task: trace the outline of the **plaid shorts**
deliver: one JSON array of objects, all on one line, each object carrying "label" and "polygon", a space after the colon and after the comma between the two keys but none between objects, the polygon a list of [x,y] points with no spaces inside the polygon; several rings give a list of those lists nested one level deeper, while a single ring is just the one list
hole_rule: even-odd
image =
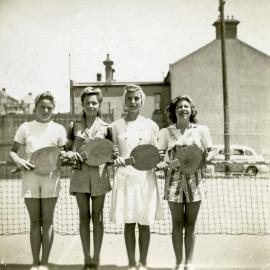
[{"label": "plaid shorts", "polygon": [[203,179],[204,175],[204,167],[193,173],[183,173],[176,169],[168,169],[167,175],[166,177],[165,184],[164,199],[173,202],[177,202],[181,203],[186,202],[194,202],[202,200],[202,196],[200,188],[200,184]]}]

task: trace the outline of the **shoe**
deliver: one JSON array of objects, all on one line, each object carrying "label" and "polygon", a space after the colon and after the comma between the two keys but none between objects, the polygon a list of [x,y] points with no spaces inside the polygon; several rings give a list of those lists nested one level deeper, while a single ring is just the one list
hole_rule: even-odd
[{"label": "shoe", "polygon": [[184,270],[194,270],[193,264],[185,264],[184,266]]},{"label": "shoe", "polygon": [[38,270],[49,270],[49,267],[46,265],[40,265],[38,268]]},{"label": "shoe", "polygon": [[39,270],[39,266],[37,265],[32,265],[30,269],[31,270]]},{"label": "shoe", "polygon": [[97,263],[92,263],[89,265],[91,270],[98,270],[99,268],[99,264]]},{"label": "shoe", "polygon": [[127,270],[136,270],[138,269],[134,266],[128,266]]},{"label": "shoe", "polygon": [[183,265],[182,264],[178,264],[172,269],[175,270],[183,270]]},{"label": "shoe", "polygon": [[82,269],[83,270],[91,270],[92,269],[90,264],[85,264]]},{"label": "shoe", "polygon": [[139,270],[147,270],[147,267],[143,265],[140,263],[139,262],[138,269]]}]

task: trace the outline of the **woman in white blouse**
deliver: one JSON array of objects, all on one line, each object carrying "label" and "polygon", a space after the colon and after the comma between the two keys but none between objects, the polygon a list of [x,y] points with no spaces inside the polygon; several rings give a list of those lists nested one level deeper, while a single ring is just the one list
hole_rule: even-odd
[{"label": "woman in white blouse", "polygon": [[153,170],[144,171],[140,171],[130,166],[125,166],[124,159],[129,156],[132,149],[138,145],[143,144],[149,144],[156,145],[159,128],[155,122],[140,115],[140,111],[145,99],[145,95],[141,87],[134,85],[127,85],[124,90],[124,106],[128,114],[124,117],[115,121],[112,125],[113,143],[119,146],[119,155],[115,161],[115,165],[118,167],[116,171],[113,188],[111,216],[112,222],[119,224],[125,224],[124,229],[125,242],[126,246],[130,270],[136,269],[135,248],[136,244],[135,231],[136,224],[138,224],[139,232],[139,247],[140,255],[138,269],[142,270],[146,269],[146,261],[150,239],[150,225],[157,219],[162,219],[161,207],[156,178]]}]

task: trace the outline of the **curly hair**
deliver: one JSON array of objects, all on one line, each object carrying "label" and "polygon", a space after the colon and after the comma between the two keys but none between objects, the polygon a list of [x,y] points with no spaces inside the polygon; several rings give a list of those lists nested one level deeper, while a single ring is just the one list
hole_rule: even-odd
[{"label": "curly hair", "polygon": [[176,112],[175,114],[176,107],[179,102],[183,100],[187,101],[190,104],[191,108],[191,115],[189,121],[192,123],[197,123],[198,121],[196,117],[197,113],[197,110],[195,104],[191,98],[187,95],[179,96],[181,95],[179,95],[171,101],[171,102],[166,108],[166,113],[168,117],[173,124],[175,124],[177,121]]},{"label": "curly hair", "polygon": [[43,92],[36,96],[35,101],[35,108],[36,108],[39,102],[44,99],[48,99],[52,101],[50,102],[52,102],[54,107],[55,107],[55,100],[51,92],[50,91],[46,91],[44,92]]},{"label": "curly hair", "polygon": [[[100,89],[99,88],[87,87],[86,87],[82,93],[81,96],[81,102],[83,105],[85,97],[88,96],[93,96],[93,95],[97,96],[97,99],[100,105],[102,103],[103,99],[102,93]],[[97,116],[99,117],[101,116],[101,112],[100,109],[97,113]],[[85,119],[86,115],[85,112],[83,110],[82,115]]]},{"label": "curly hair", "polygon": [[83,90],[83,91],[81,95],[81,103],[83,103],[86,96],[92,95],[96,95],[99,103],[101,104],[103,100],[103,98],[101,90],[99,88],[87,87]]}]

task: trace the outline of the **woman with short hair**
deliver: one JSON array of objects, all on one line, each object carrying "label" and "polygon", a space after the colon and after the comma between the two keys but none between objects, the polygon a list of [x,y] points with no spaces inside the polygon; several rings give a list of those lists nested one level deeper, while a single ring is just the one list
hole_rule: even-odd
[{"label": "woman with short hair", "polygon": [[[56,146],[62,149],[66,142],[66,133],[65,128],[61,125],[52,121],[53,111],[55,107],[55,102],[54,98],[50,92],[44,92],[35,97],[34,120],[20,125],[15,135],[13,144],[10,152],[10,156],[18,168],[22,170],[22,195],[24,198],[25,204],[29,214],[30,220],[30,242],[32,251],[33,263],[31,270],[48,270],[48,261],[53,241],[53,220],[54,212],[60,188],[60,170],[58,169],[47,174],[39,174],[34,171],[34,165],[29,162],[32,153],[44,147]],[[25,145],[27,157],[27,160],[18,156],[18,151],[21,145]],[[42,250],[41,259],[40,252]]]}]

